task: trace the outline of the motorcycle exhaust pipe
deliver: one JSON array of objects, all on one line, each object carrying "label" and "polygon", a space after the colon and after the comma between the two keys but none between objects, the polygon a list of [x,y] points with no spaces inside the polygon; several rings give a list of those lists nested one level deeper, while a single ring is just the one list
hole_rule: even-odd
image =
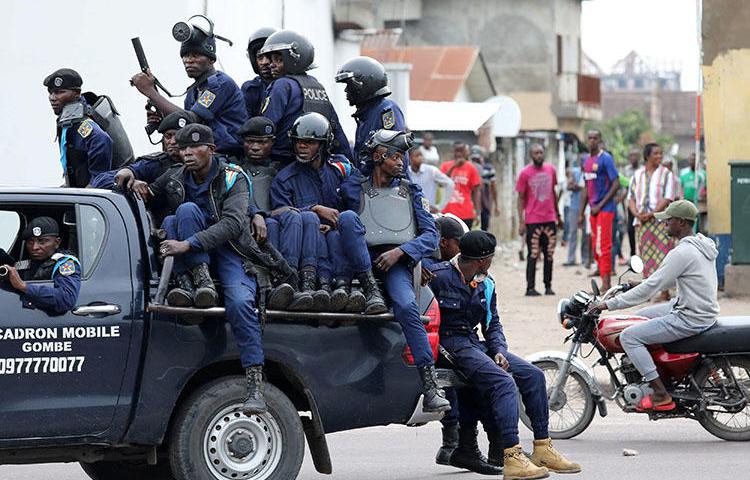
[{"label": "motorcycle exhaust pipe", "polygon": [[2,279],[6,278],[9,273],[9,270],[7,266],[0,266],[0,279]]}]

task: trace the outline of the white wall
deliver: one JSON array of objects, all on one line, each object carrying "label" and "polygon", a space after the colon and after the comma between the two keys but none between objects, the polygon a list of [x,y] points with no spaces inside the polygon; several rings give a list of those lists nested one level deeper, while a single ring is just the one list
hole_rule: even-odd
[{"label": "white wall", "polygon": [[[0,184],[60,185],[62,172],[59,162],[59,152],[54,140],[54,118],[42,82],[45,76],[58,68],[69,67],[78,71],[84,79],[83,90],[109,94],[122,115],[122,119],[137,155],[156,150],[148,142],[143,129],[145,122],[144,98],[127,82],[139,70],[130,39],[139,35],[144,46],[152,70],[172,93],[182,93],[190,83],[183,70],[179,56],[179,44],[171,36],[171,25],[205,9],[215,23],[217,33],[234,41],[233,48],[217,40],[218,59],[217,67],[228,73],[239,85],[254,75],[245,54],[248,36],[256,29],[265,26],[294,29],[307,36],[315,44],[317,69],[312,71],[330,93],[340,117],[347,118],[353,113],[343,97],[343,87],[332,80],[340,60],[335,56],[332,19],[332,0],[137,0],[105,2],[94,0],[75,0],[64,5],[52,0],[3,0],[4,23],[7,30],[5,41],[0,44],[0,58],[8,68],[0,78],[3,100],[0,104],[0,145],[3,151]],[[353,123],[346,121],[347,135],[353,138]],[[181,106],[183,98],[173,100]]]}]

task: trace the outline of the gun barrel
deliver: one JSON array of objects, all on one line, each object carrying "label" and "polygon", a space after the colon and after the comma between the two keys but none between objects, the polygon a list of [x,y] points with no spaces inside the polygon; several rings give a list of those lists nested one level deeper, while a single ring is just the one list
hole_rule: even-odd
[{"label": "gun barrel", "polygon": [[9,272],[8,268],[5,266],[0,266],[0,278],[6,278]]},{"label": "gun barrel", "polygon": [[132,44],[140,67],[144,73],[149,67],[147,59],[142,45],[139,36],[131,39]]}]

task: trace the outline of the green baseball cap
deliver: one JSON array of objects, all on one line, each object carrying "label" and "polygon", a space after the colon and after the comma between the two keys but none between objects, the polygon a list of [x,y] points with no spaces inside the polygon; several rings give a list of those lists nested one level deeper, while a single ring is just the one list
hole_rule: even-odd
[{"label": "green baseball cap", "polygon": [[697,218],[699,213],[697,207],[691,202],[687,200],[680,200],[670,203],[669,206],[662,212],[658,212],[654,214],[656,219],[662,221],[672,218],[679,218],[691,221],[695,221]]}]

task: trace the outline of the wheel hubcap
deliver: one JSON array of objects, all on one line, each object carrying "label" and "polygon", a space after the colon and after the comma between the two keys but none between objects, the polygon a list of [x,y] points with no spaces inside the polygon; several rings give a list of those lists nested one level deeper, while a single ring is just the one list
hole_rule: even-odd
[{"label": "wheel hubcap", "polygon": [[235,404],[220,411],[209,421],[204,440],[204,457],[214,478],[221,480],[243,479],[264,480],[274,472],[280,463],[283,446],[281,431],[278,424],[270,413],[248,416],[243,413],[240,404]]}]

